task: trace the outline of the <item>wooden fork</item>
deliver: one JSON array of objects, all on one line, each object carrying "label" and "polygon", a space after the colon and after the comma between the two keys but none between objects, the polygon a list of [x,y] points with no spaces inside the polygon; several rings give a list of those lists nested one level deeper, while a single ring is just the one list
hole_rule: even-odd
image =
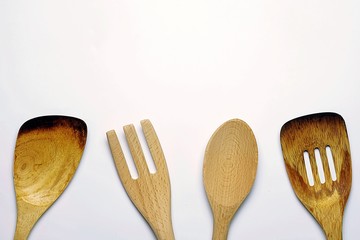
[{"label": "wooden fork", "polygon": [[123,153],[115,131],[113,130],[107,132],[107,137],[115,164],[121,181],[128,195],[133,203],[151,227],[158,240],[174,240],[174,236],[171,219],[170,188],[170,183],[168,171],[164,154],[154,128],[149,120],[142,120],[141,124],[144,135],[156,168],[156,173],[150,173],[137,135],[134,127],[132,124],[123,127],[130,151],[138,173],[138,178],[134,180],[131,176]]}]

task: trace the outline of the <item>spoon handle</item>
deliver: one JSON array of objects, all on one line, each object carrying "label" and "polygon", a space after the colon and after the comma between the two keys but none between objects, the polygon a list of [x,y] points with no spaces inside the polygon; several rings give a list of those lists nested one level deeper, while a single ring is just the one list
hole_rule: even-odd
[{"label": "spoon handle", "polygon": [[223,218],[222,219],[218,218],[214,218],[213,231],[213,233],[212,240],[226,240],[227,238],[228,233],[229,229],[230,220],[227,220]]}]

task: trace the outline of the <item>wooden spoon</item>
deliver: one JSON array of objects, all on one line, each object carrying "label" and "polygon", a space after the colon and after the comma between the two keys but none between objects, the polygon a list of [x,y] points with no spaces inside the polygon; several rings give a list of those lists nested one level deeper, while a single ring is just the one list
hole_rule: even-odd
[{"label": "wooden spoon", "polygon": [[14,168],[14,182],[16,194],[17,208],[17,220],[14,240],[23,240],[27,238],[31,230],[37,221],[46,210],[52,205],[65,189],[72,178],[80,161],[86,143],[87,129],[86,124],[81,120],[76,118],[63,116],[44,116],[29,120],[22,125],[18,134],[15,151]]},{"label": "wooden spoon", "polygon": [[205,153],[203,169],[203,180],[208,199],[212,209],[213,215],[213,240],[218,240],[227,239],[229,225],[235,213],[250,191],[254,182],[256,174],[258,159],[258,154],[256,141],[253,133],[251,129],[244,121],[238,119],[234,119],[226,122],[217,129],[209,141]]},{"label": "wooden spoon", "polygon": [[[322,227],[326,235],[328,240],[338,240],[342,239],[342,224],[344,209],[350,192],[352,175],[350,149],[345,123],[342,117],[335,113],[319,113],[301,117],[288,122],[281,128],[281,144],[287,172],[292,186],[298,198],[315,218]],[[329,165],[331,161],[332,154],[336,176],[332,177]],[[311,167],[307,171],[304,155],[304,151],[308,154]],[[320,156],[321,160],[317,164],[315,152],[316,150],[320,152]],[[323,175],[325,179],[322,183],[319,171],[323,171]],[[308,179],[308,175],[313,177],[314,184],[310,184],[310,179]],[[331,149],[331,154],[326,151],[326,148]],[[322,168],[318,166],[321,162]]]}]

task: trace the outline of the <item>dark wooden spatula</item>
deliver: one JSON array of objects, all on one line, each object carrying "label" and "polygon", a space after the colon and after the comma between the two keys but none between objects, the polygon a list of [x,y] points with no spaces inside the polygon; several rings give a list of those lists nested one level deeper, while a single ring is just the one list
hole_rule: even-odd
[{"label": "dark wooden spatula", "polygon": [[16,194],[17,208],[17,217],[16,230],[14,240],[23,240],[27,239],[30,232],[37,221],[48,208],[53,204],[66,188],[73,176],[80,161],[85,145],[87,133],[87,127],[84,121],[76,118],[64,116],[44,116],[32,119],[24,123],[21,127],[19,131],[16,143],[14,165],[14,182]]},{"label": "dark wooden spatula", "polygon": [[[342,240],[342,223],[344,210],[351,188],[352,175],[350,149],[345,122],[341,116],[335,113],[318,113],[297,118],[288,122],[282,127],[280,136],[282,149],[288,176],[292,186],[298,198],[323,228],[328,240]],[[308,164],[306,164],[306,156],[308,156]],[[335,167],[332,172],[330,166]]]}]

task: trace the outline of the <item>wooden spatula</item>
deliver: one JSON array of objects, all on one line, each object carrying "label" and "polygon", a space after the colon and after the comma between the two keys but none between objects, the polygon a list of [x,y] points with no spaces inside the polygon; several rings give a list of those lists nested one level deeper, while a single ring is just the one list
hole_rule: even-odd
[{"label": "wooden spatula", "polygon": [[[326,235],[328,240],[338,240],[342,239],[342,224],[344,209],[350,192],[352,177],[350,149],[345,123],[342,117],[335,113],[318,113],[297,118],[288,122],[282,127],[280,137],[287,173],[293,188],[298,198],[315,218],[322,227]],[[306,164],[306,155],[309,156],[309,168]],[[336,175],[331,170],[332,160]],[[315,151],[321,153],[316,156]],[[321,176],[325,176],[322,181]]]},{"label": "wooden spatula", "polygon": [[156,168],[156,173],[150,173],[137,135],[133,124],[124,126],[124,131],[138,174],[138,178],[134,180],[131,176],[123,153],[115,131],[113,130],[107,132],[107,137],[120,179],[128,195],[133,203],[148,223],[159,240],[173,240],[174,236],[171,218],[170,191],[170,183],[169,176],[164,154],[154,128],[149,120],[142,120],[141,124],[150,152]]},{"label": "wooden spatula", "polygon": [[17,222],[14,240],[26,240],[33,227],[42,214],[55,202],[65,189],[75,173],[83,152],[86,140],[87,132],[86,124],[81,120],[76,118],[63,116],[44,116],[29,120],[22,125],[18,134],[15,151],[14,170],[14,182],[16,194],[17,208]]},{"label": "wooden spatula", "polygon": [[258,154],[256,141],[253,133],[250,127],[243,121],[239,119],[233,119],[226,122],[219,127],[212,136],[207,145],[203,165],[203,180],[208,199],[212,209],[213,215],[213,240],[223,240],[227,239],[228,232],[230,223],[234,215],[240,206],[249,193],[253,185],[255,179],[258,161]]}]

